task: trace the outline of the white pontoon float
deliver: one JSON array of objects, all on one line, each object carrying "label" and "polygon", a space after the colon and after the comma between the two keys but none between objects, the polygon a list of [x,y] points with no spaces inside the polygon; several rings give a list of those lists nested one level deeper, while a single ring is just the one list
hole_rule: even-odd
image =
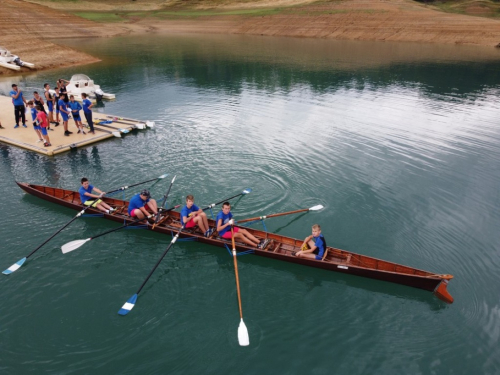
[{"label": "white pontoon float", "polygon": [[10,69],[14,70],[19,71],[21,67],[23,67],[34,68],[34,64],[22,61],[18,56],[13,54],[8,50],[5,48],[0,46],[0,66]]}]

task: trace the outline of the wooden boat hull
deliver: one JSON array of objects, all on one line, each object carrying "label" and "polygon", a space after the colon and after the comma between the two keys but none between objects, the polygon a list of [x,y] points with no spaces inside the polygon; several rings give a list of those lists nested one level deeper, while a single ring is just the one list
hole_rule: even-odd
[{"label": "wooden boat hull", "polygon": [[[323,261],[294,257],[291,252],[299,251],[303,241],[296,239],[249,228],[245,228],[258,238],[269,239],[271,243],[264,249],[255,249],[243,243],[237,243],[236,250],[253,250],[256,255],[303,265],[400,284],[434,292],[439,298],[448,303],[453,303],[453,298],[447,291],[447,283],[454,276],[437,274],[339,249],[328,247],[328,253]],[[76,210],[82,210],[79,194],[75,191],[17,182],[20,188],[28,193],[48,201]],[[105,197],[104,200],[109,204],[119,209],[111,214],[106,214],[96,209],[90,208],[87,213],[102,214],[104,218],[121,223],[134,221],[127,215],[128,201]],[[180,230],[179,213],[173,211],[158,224],[154,227],[148,226],[149,230],[171,235]],[[230,242],[214,235],[208,238],[204,237],[202,233],[192,229],[182,231],[180,237],[193,237],[204,243],[220,247],[231,246]],[[210,227],[215,226],[214,220],[209,220]]]}]

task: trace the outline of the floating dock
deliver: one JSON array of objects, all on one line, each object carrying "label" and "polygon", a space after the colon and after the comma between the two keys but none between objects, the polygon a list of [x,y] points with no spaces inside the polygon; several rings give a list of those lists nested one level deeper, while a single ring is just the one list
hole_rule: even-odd
[{"label": "floating dock", "polygon": [[53,131],[48,131],[52,147],[44,147],[43,142],[40,142],[32,124],[33,122],[29,110],[25,115],[27,128],[24,128],[21,123],[18,128],[14,128],[15,122],[14,109],[11,98],[6,96],[0,96],[0,122],[4,128],[0,130],[0,142],[37,152],[44,155],[51,156],[108,139],[114,137],[120,137],[135,129],[154,128],[154,122],[123,118],[117,116],[93,111],[93,117],[95,134],[90,134],[82,111],[80,113],[86,134],[77,134],[77,129],[73,119],[68,120],[68,130],[74,132],[69,136],[64,136],[64,129],[61,120],[59,126],[55,127],[54,124],[50,124]]}]

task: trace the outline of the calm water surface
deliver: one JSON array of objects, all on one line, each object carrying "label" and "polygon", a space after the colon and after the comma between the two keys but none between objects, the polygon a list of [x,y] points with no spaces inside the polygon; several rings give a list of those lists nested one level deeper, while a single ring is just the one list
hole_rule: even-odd
[{"label": "calm water surface", "polygon": [[148,36],[66,42],[102,58],[102,63],[0,81],[3,95],[14,80],[28,92],[76,73],[85,73],[118,98],[101,109],[127,117],[155,120],[158,127],[51,158],[0,144],[1,264],[2,270],[29,253],[74,216],[75,212],[26,195],[15,184],[16,180],[76,189],[83,175],[104,191],[169,173],[170,177],[152,188],[153,196],[160,200],[174,174],[178,176],[168,200],[177,205],[190,192],[202,207],[252,186],[254,192],[235,202],[234,215],[243,218],[322,205],[327,208],[319,212],[267,220],[267,230],[302,239],[310,233],[310,225],[320,223],[329,245],[435,272],[455,275],[448,288],[456,302],[448,306],[426,291],[249,256],[238,257],[244,318],[250,334],[251,347],[241,348],[237,342],[238,311],[232,259],[226,250],[192,242],[177,242],[141,293],[137,306],[126,318],[116,314],[120,306],[134,293],[169,242],[170,237],[138,230],[119,231],[96,240],[64,257],[59,247],[70,240],[86,238],[117,226],[98,218],[80,218],[8,277],[1,275],[0,334],[0,372],[7,374],[334,374],[500,374],[500,235],[500,166],[500,54],[497,50],[458,46],[323,41],[230,36]]}]

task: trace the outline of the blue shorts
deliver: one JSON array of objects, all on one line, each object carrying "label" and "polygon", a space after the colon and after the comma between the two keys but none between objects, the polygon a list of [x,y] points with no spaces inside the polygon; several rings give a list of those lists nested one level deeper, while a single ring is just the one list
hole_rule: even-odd
[{"label": "blue shorts", "polygon": [[81,119],[79,115],[73,115],[73,119],[76,121],[81,121]]},{"label": "blue shorts", "polygon": [[35,130],[41,130],[41,127],[39,125],[33,124]]},{"label": "blue shorts", "polygon": [[47,103],[48,107],[48,112],[53,112],[53,103],[54,102],[50,101]]},{"label": "blue shorts", "polygon": [[68,114],[65,114],[67,113],[61,111],[60,113],[62,117],[63,121],[68,121],[69,117],[68,119]]},{"label": "blue shorts", "polygon": [[48,135],[47,128],[43,127],[40,127],[42,135],[46,135],[44,136]]}]

